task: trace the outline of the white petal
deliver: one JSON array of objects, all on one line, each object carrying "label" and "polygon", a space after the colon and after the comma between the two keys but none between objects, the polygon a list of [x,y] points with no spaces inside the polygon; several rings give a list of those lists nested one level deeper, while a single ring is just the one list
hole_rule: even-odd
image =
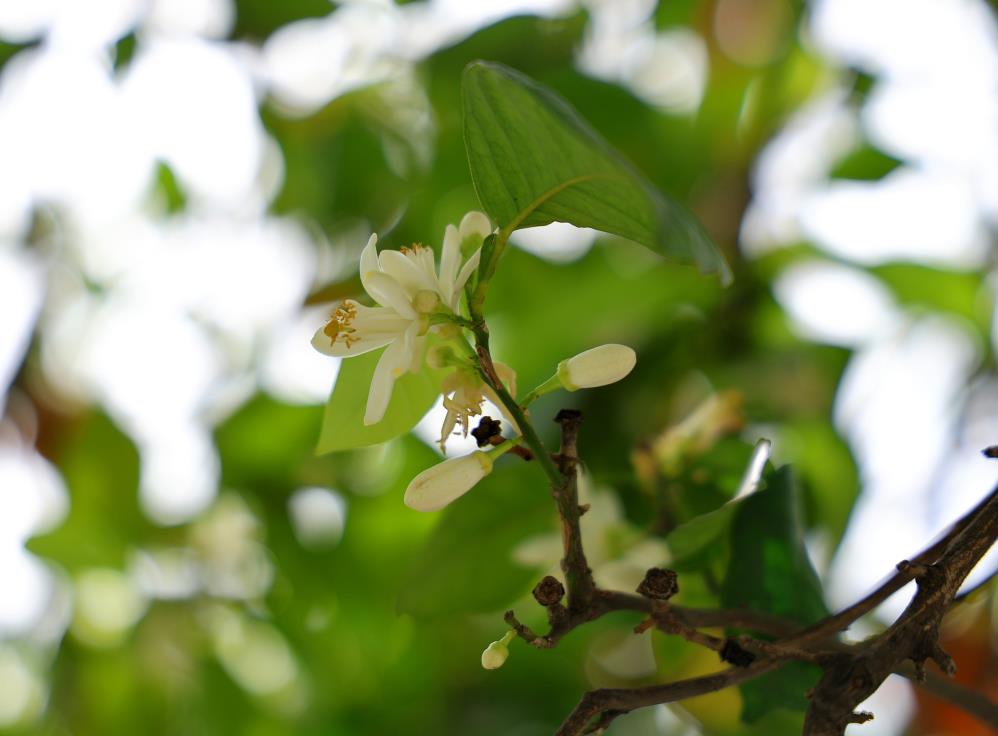
[{"label": "white petal", "polygon": [[485,452],[475,451],[469,455],[444,461],[423,471],[411,481],[404,494],[404,504],[414,510],[428,512],[442,508],[468,491],[492,470],[492,460]]},{"label": "white petal", "polygon": [[[409,367],[409,372],[416,372],[420,370],[423,362],[426,342],[426,336],[413,335],[411,338],[411,345],[409,349],[411,354],[411,361]],[[411,325],[418,330],[419,326],[418,322],[415,322]]]},{"label": "white petal", "polygon": [[483,213],[479,211],[471,211],[464,216],[460,224],[459,239],[461,243],[473,236],[481,241],[492,232],[492,226],[487,216]]},{"label": "white petal", "polygon": [[373,233],[370,237],[368,242],[362,251],[360,261],[359,273],[362,284],[365,290],[370,294],[367,281],[368,274],[379,271],[380,270],[376,245],[377,241],[377,234]]},{"label": "white petal", "polygon": [[405,289],[392,276],[380,271],[367,273],[365,288],[372,298],[380,304],[393,309],[400,315],[408,319],[415,319],[417,315],[411,304],[411,300]]},{"label": "white petal", "polygon": [[[462,268],[454,284],[454,296],[458,299],[461,292],[471,275],[478,267],[482,249],[478,249],[468,260]],[[449,305],[456,311],[456,307],[453,303]]]},{"label": "white petal", "polygon": [[361,305],[351,300],[345,300],[342,306],[354,309],[356,314],[349,325],[355,331],[348,333],[349,339],[341,335],[334,343],[325,326],[317,330],[312,340],[312,344],[319,352],[336,357],[349,357],[362,354],[384,346],[401,335],[413,322],[402,317],[393,309],[380,307],[372,308]]},{"label": "white petal", "polygon": [[363,423],[368,426],[378,423],[383,419],[388,406],[396,379],[404,373],[411,359],[406,348],[404,336],[391,343],[380,357],[373,374]]},{"label": "white petal", "polygon": [[441,257],[439,281],[440,285],[440,297],[445,304],[450,305],[454,290],[454,281],[459,270],[461,257],[460,250],[460,239],[457,228],[452,225],[448,225],[445,230]]},{"label": "white petal", "polygon": [[411,300],[419,290],[435,290],[436,280],[427,276],[414,259],[399,251],[390,250],[380,252],[379,259],[381,270],[391,276],[405,289]]}]

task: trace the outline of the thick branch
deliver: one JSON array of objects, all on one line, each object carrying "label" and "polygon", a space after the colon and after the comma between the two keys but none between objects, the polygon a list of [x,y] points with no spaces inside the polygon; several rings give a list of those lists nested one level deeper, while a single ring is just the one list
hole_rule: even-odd
[{"label": "thick branch", "polygon": [[586,727],[593,719],[610,712],[614,717],[642,707],[677,701],[720,690],[758,677],[782,666],[786,661],[766,660],[745,668],[735,667],[713,674],[665,684],[641,688],[615,689],[598,689],[586,693],[556,733],[556,736],[575,736],[586,732]]},{"label": "thick branch", "polygon": [[561,410],[555,419],[561,426],[561,447],[557,459],[558,468],[562,478],[562,484],[552,484],[552,494],[556,503],[562,528],[563,557],[561,563],[568,591],[568,613],[579,613],[588,610],[595,594],[596,586],[584,552],[580,526],[582,510],[579,506],[577,484],[579,459],[577,445],[578,433],[582,418],[581,413],[575,410]]},{"label": "thick branch", "polygon": [[946,546],[935,562],[903,562],[898,566],[901,574],[918,578],[918,590],[906,609],[890,628],[853,655],[842,654],[827,667],[813,694],[805,721],[804,736],[843,736],[846,727],[856,718],[855,708],[880,687],[884,679],[906,660],[913,661],[917,679],[924,679],[924,661],[932,658],[947,675],[955,672],[955,663],[941,648],[938,641],[940,623],[967,575],[994,543],[998,533],[998,488],[944,537]]},{"label": "thick branch", "polygon": [[[833,616],[828,617],[801,631],[785,643],[797,645],[820,640],[845,630],[856,620],[870,611],[906,585],[916,577],[909,568],[904,570],[898,570],[875,590],[861,600]],[[946,551],[954,540],[961,535],[974,520],[996,499],[997,488],[975,507],[955,523],[951,529],[938,540],[910,561],[914,565],[928,565],[937,561]]]}]

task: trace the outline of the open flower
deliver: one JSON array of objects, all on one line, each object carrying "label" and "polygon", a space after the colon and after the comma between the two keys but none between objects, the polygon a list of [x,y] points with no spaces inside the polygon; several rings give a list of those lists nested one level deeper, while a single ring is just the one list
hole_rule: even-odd
[{"label": "open flower", "polygon": [[478,265],[480,247],[462,264],[462,244],[471,241],[480,245],[491,229],[487,218],[480,212],[471,212],[464,217],[459,228],[448,226],[444,236],[439,275],[435,267],[433,250],[418,244],[399,250],[376,251],[377,235],[372,234],[360,257],[360,277],[364,290],[380,306],[368,307],[353,300],[344,300],[331,316],[327,324],[315,333],[311,343],[319,352],[336,357],[349,357],[387,346],[374,371],[364,417],[364,425],[376,424],[384,417],[396,380],[405,373],[419,370],[422,365],[426,334],[430,328],[429,313],[439,310],[458,312],[463,288]]}]

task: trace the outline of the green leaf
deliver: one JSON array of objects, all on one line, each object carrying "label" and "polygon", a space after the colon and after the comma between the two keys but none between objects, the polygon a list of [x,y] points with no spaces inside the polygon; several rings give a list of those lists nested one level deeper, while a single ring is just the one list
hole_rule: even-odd
[{"label": "green leaf", "polygon": [[670,566],[681,571],[694,568],[702,553],[706,551],[728,532],[732,520],[741,501],[730,502],[711,512],[700,515],[677,527],[668,534],[665,540],[672,556]]},{"label": "green leaf", "polygon": [[465,144],[474,185],[481,204],[507,235],[518,228],[543,225],[558,221],[596,229],[632,240],[660,253],[696,264],[705,272],[718,272],[726,282],[730,277],[722,256],[695,218],[680,205],[659,192],[595,132],[565,100],[520,73],[497,63],[478,61],[465,67],[462,86]]},{"label": "green leaf", "polygon": [[[765,475],[766,488],[750,496],[739,506],[731,527],[731,556],[721,593],[722,606],[732,608],[747,608],[789,618],[807,626],[827,615],[820,583],[806,552],[798,507],[796,483],[788,465]],[[743,701],[742,720],[748,723],[756,721],[772,709],[780,707],[803,711],[809,705],[804,694],[818,679],[821,671],[810,665],[794,663],[741,686]]]},{"label": "green leaf", "polygon": [[380,443],[398,436],[412,429],[431,407],[439,394],[443,371],[436,371],[425,368],[417,373],[406,373],[396,381],[384,418],[375,425],[365,426],[363,420],[372,377],[382,351],[371,352],[347,359],[342,362],[334,389],[325,409],[316,453],[321,454],[353,449]]},{"label": "green leaf", "polygon": [[498,469],[473,488],[469,493],[446,508],[439,524],[415,559],[398,598],[398,610],[422,618],[465,613],[479,613],[495,611],[507,605],[524,593],[537,574],[536,570],[517,566],[511,559],[512,550],[526,538],[549,530],[553,533],[549,496],[541,475],[534,465],[518,463],[515,467]]}]

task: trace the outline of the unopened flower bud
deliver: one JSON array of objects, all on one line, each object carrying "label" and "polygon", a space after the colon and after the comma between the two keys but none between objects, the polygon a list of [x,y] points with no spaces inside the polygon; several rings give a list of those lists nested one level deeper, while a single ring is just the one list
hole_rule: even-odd
[{"label": "unopened flower bud", "polygon": [[503,665],[507,659],[509,655],[508,645],[515,635],[515,631],[511,630],[499,640],[493,642],[482,652],[481,661],[483,668],[491,670],[497,669]]},{"label": "unopened flower bud", "polygon": [[404,494],[404,505],[418,511],[434,511],[442,508],[461,496],[491,472],[493,464],[491,457],[484,452],[476,451],[468,455],[444,461],[425,470],[419,474],[411,481]]},{"label": "unopened flower bud", "polygon": [[613,383],[622,379],[630,373],[636,362],[636,354],[630,347],[618,344],[608,344],[593,348],[561,362],[558,367],[557,376],[565,390],[573,391],[583,388],[593,388]]}]

